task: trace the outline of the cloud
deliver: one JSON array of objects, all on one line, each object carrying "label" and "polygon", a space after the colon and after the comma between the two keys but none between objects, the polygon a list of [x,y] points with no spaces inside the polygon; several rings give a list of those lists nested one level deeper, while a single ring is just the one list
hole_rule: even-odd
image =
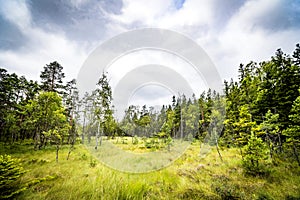
[{"label": "cloud", "polygon": [[[215,35],[214,40],[217,41],[215,45],[208,43],[207,48],[220,71],[222,75],[228,79],[231,77],[236,77],[238,64],[241,63],[246,63],[251,61],[255,61],[259,62],[264,60],[268,60],[275,52],[278,48],[282,48],[284,52],[291,53],[294,48],[296,43],[299,42],[300,29],[296,25],[291,26],[295,18],[289,16],[283,13],[294,12],[292,16],[296,15],[294,8],[285,8],[285,2],[281,0],[270,1],[266,0],[250,0],[245,3],[229,20],[227,24],[222,31]],[[298,15],[300,14],[298,10]]]},{"label": "cloud", "polygon": [[1,7],[1,15],[13,25],[15,25],[26,40],[17,50],[3,49],[0,52],[0,64],[5,67],[11,69],[12,71],[22,75],[28,75],[27,77],[31,79],[38,80],[40,71],[43,69],[42,67],[51,62],[56,60],[64,67],[68,78],[76,77],[78,71],[86,56],[84,45],[68,40],[62,32],[47,32],[42,29],[35,27],[30,14],[30,11],[25,1],[5,1]]},{"label": "cloud", "polygon": [[[103,41],[125,31],[145,27],[153,27],[170,29],[182,33],[195,40],[208,54],[216,65],[223,79],[237,77],[237,68],[240,62],[245,63],[252,60],[257,61],[268,59],[273,54],[277,48],[282,48],[284,52],[291,53],[296,43],[299,43],[300,27],[300,2],[291,0],[233,0],[229,1],[215,0],[200,1],[196,0],[122,0],[102,1],[90,0],[53,1],[23,0],[10,1],[0,0],[0,66],[33,79],[39,79],[39,74],[45,64],[56,60],[64,66],[66,74],[70,77],[76,77],[82,63],[90,52]],[[157,57],[156,63],[164,63],[166,56]],[[148,62],[143,64],[151,64],[152,59],[143,59]],[[116,70],[116,77],[123,71]],[[123,62],[131,63],[129,58]]]},{"label": "cloud", "polygon": [[146,0],[124,0],[122,8],[120,14],[113,14],[109,16],[112,21],[118,24],[122,24],[125,26],[132,25],[136,25],[149,27],[172,28],[182,26],[192,26],[207,25],[213,22],[213,6],[214,0],[209,0],[204,2],[195,0],[180,1],[164,0],[166,1],[154,0],[150,1]]},{"label": "cloud", "polygon": [[26,27],[30,26],[31,20],[31,16],[29,11],[27,7],[27,5],[25,1],[17,0],[19,1],[1,1],[1,5],[0,10],[1,15],[9,21],[19,27],[19,28],[24,30]]}]

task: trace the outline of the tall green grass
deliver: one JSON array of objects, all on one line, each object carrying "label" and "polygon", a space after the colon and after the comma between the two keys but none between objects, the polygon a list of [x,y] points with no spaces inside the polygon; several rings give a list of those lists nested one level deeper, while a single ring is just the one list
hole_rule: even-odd
[{"label": "tall green grass", "polygon": [[21,145],[5,146],[2,144],[1,154],[7,153],[16,158],[20,158],[23,166],[28,172],[22,177],[22,181],[26,182],[34,180],[43,180],[38,183],[33,185],[19,196],[18,199],[133,199],[294,199],[300,198],[300,171],[298,167],[289,163],[282,163],[277,166],[270,166],[271,173],[267,177],[256,177],[246,176],[243,172],[241,165],[241,158],[236,149],[225,149],[221,151],[224,162],[220,160],[218,154],[214,148],[204,157],[199,157],[200,147],[199,142],[196,142],[187,149],[183,155],[169,166],[160,170],[147,173],[136,174],[117,171],[103,165],[91,152],[85,145],[76,145],[74,150],[71,154],[69,160],[66,160],[69,146],[63,146],[59,153],[59,163],[55,162],[55,148],[50,146],[38,151],[34,151],[32,145],[23,144]]}]

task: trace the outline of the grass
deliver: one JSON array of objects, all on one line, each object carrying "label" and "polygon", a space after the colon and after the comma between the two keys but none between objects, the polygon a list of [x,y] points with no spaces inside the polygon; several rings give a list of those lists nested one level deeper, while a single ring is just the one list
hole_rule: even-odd
[{"label": "grass", "polygon": [[[241,158],[238,153],[237,149],[224,149],[221,151],[224,162],[220,161],[217,151],[213,148],[205,157],[199,157],[200,147],[199,142],[195,142],[190,146],[180,158],[174,160],[168,167],[147,173],[133,173],[121,172],[106,166],[100,162],[92,146],[76,145],[74,150],[71,154],[69,160],[66,160],[69,147],[64,145],[59,152],[59,163],[55,162],[55,148],[50,146],[38,151],[34,151],[32,145],[22,144],[23,145],[3,146],[0,150],[1,154],[9,154],[16,158],[20,158],[23,166],[28,171],[22,178],[23,183],[32,180],[43,180],[38,183],[33,185],[19,196],[18,199],[130,199],[300,199],[300,172],[299,168],[291,164],[287,164],[283,163],[278,166],[272,166],[270,175],[266,177],[252,177],[244,175],[241,165]],[[118,147],[128,150],[132,148],[133,144],[130,141],[126,144],[118,144]],[[149,152],[148,148],[143,148],[133,151],[144,152]],[[102,149],[98,147],[98,152]]]}]

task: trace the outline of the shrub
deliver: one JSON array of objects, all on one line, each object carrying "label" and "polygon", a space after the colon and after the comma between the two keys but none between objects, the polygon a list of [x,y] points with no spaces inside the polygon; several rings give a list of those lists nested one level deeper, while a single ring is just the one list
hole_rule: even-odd
[{"label": "shrub", "polygon": [[242,163],[243,161],[243,166],[246,173],[252,175],[261,175],[265,174],[266,170],[263,164],[263,161],[267,159],[267,153],[268,155],[267,149],[261,138],[259,138],[253,134],[251,134],[251,136],[247,144],[244,148],[244,155]]},{"label": "shrub", "polygon": [[134,136],[133,139],[132,144],[136,145],[137,144],[139,143],[138,137],[136,136]]},{"label": "shrub", "polygon": [[11,156],[7,155],[1,155],[0,158],[0,199],[6,199],[11,198],[15,196],[26,189],[26,186],[20,182],[20,177],[26,172],[21,166],[18,160],[16,159],[11,158]]},{"label": "shrub", "polygon": [[96,167],[97,163],[97,161],[95,159],[91,158],[90,163],[90,167],[93,167],[91,168]]}]

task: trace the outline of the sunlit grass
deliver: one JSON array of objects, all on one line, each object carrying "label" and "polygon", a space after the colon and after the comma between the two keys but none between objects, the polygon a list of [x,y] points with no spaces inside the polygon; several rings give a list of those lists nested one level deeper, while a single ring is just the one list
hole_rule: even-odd
[{"label": "sunlit grass", "polygon": [[[200,142],[195,142],[190,146],[180,158],[176,160],[169,166],[165,168],[147,173],[141,173],[137,174],[121,172],[107,167],[101,163],[91,150],[87,147],[83,145],[76,145],[74,150],[71,154],[69,160],[66,160],[69,147],[64,145],[59,152],[59,163],[55,162],[55,148],[49,146],[42,150],[34,151],[32,145],[15,145],[10,147],[2,145],[1,154],[6,153],[10,154],[14,157],[20,158],[25,169],[30,170],[21,178],[24,182],[49,176],[38,184],[33,185],[26,191],[21,194],[20,199],[131,199],[219,199],[224,198],[255,199],[283,199],[295,197],[300,197],[300,171],[297,167],[290,165],[273,166],[271,174],[267,177],[251,177],[245,176],[241,167],[241,158],[237,149],[222,149],[223,162],[222,163],[214,147],[205,157],[200,157]],[[122,144],[125,146],[131,144]]]}]

